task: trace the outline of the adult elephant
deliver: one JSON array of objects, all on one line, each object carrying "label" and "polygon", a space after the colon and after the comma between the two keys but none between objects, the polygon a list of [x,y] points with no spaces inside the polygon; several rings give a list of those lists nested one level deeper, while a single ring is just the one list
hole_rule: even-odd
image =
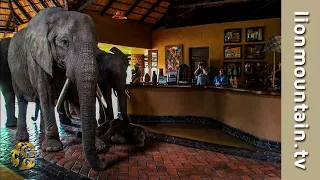
[{"label": "adult elephant", "polygon": [[[102,170],[106,168],[106,163],[104,159],[100,160],[96,151],[95,142],[95,130],[96,126],[95,113],[95,105],[96,98],[98,70],[95,58],[95,51],[97,46],[98,40],[94,23],[91,17],[81,13],[66,10],[62,8],[55,7],[44,9],[31,19],[27,27],[17,32],[11,41],[8,54],[8,63],[11,71],[14,90],[18,100],[19,112],[17,127],[16,138],[21,141],[27,140],[29,136],[26,125],[26,113],[28,102],[39,102],[41,111],[41,119],[45,124],[45,138],[41,145],[42,149],[49,151],[56,151],[61,150],[63,146],[60,140],[56,122],[54,109],[56,96],[61,92],[62,98],[70,86],[75,88],[77,93],[73,93],[70,101],[74,106],[79,108],[82,125],[83,138],[82,140],[83,148],[87,161],[94,170]],[[65,76],[67,79],[64,87],[61,86]]]},{"label": "adult elephant", "polygon": [[5,38],[0,41],[0,70],[1,68],[0,75],[0,90],[1,90],[5,100],[5,105],[7,117],[6,124],[7,127],[16,127],[17,123],[17,119],[15,116],[15,96],[14,91],[12,86],[11,75],[10,70],[8,64],[8,49],[10,44],[11,38]]},{"label": "adult elephant", "polygon": [[131,122],[127,114],[127,97],[125,91],[127,73],[126,73],[129,63],[127,56],[121,51],[118,48],[114,47],[110,50],[113,54],[104,51],[97,48],[97,60],[99,72],[99,78],[98,82],[104,97],[106,98],[107,108],[100,103],[100,114],[99,123],[103,123],[105,119],[109,120],[113,120],[114,118],[113,110],[112,105],[112,89],[115,91],[118,98],[120,112],[125,123],[128,124]]}]

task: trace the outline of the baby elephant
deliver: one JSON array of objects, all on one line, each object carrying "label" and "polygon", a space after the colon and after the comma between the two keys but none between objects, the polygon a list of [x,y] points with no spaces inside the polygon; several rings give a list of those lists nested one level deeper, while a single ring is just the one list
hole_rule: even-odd
[{"label": "baby elephant", "polygon": [[[101,131],[100,132],[101,136],[100,136],[102,140],[108,141],[110,140],[115,143],[119,143],[121,144],[125,143],[130,144],[134,144],[135,146],[142,147],[144,146],[145,138],[146,137],[143,128],[130,124],[131,125],[126,124],[123,120],[116,119],[112,120],[100,127]],[[104,129],[108,129],[109,130],[105,133]]]}]

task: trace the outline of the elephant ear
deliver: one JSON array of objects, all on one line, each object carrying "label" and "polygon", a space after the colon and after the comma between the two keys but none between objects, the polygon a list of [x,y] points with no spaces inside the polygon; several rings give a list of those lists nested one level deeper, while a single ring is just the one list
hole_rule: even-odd
[{"label": "elephant ear", "polygon": [[51,26],[47,23],[41,22],[43,23],[37,23],[29,24],[25,35],[26,37],[26,45],[28,50],[29,48],[29,56],[39,64],[45,72],[51,76],[53,76],[53,59],[50,47],[50,43],[48,38],[49,34],[49,26]]}]

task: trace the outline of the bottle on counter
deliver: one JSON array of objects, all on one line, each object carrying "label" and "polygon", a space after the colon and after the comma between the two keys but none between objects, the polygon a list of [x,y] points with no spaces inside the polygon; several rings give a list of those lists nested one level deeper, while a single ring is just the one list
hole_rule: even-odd
[{"label": "bottle on counter", "polygon": [[156,83],[157,81],[157,75],[155,71],[153,71],[152,80],[153,83]]},{"label": "bottle on counter", "polygon": [[150,82],[150,76],[147,72],[145,75],[144,82]]},{"label": "bottle on counter", "polygon": [[236,77],[236,75],[233,80],[234,85],[233,85],[236,89],[238,85],[238,81]]}]

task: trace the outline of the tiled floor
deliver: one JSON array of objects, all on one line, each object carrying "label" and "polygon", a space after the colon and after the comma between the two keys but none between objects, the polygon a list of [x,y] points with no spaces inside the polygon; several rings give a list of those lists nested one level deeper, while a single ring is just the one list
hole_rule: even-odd
[{"label": "tiled floor", "polygon": [[64,145],[64,151],[54,153],[42,152],[39,148],[39,135],[38,137],[39,122],[33,122],[30,118],[33,113],[33,104],[28,110],[28,128],[30,136],[30,142],[36,145],[39,154],[36,163],[36,167],[30,170],[20,171],[12,166],[10,162],[10,151],[17,142],[14,141],[15,129],[10,129],[3,127],[5,116],[3,116],[3,103],[1,103],[1,128],[0,163],[13,170],[27,179],[85,179],[89,178],[96,179],[159,179],[212,179],[216,180],[221,179],[238,180],[257,179],[268,180],[281,178],[281,168],[279,163],[272,163],[242,156],[242,151],[235,148],[232,150],[238,152],[239,156],[232,155],[211,151],[201,146],[194,148],[180,144],[191,144],[195,142],[186,140],[182,143],[175,143],[162,142],[156,139],[154,135],[149,135],[144,149],[137,150],[128,145],[118,145],[110,147],[109,151],[99,155],[108,161],[109,165],[107,170],[100,172],[93,171],[88,164],[82,152],[81,140],[71,133],[67,133],[63,127],[59,125],[61,138]]}]

